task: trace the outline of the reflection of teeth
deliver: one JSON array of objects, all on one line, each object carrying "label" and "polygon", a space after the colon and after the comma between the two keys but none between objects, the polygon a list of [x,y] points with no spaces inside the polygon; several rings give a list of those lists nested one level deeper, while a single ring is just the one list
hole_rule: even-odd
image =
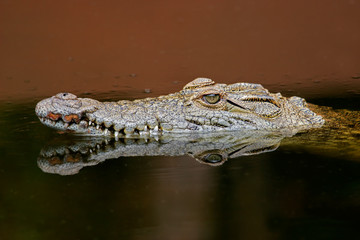
[{"label": "reflection of teeth", "polygon": [[144,130],[145,132],[148,131],[148,127],[149,126],[145,125]]},{"label": "reflection of teeth", "polygon": [[114,135],[116,139],[117,137],[118,139],[119,132],[115,131]]}]

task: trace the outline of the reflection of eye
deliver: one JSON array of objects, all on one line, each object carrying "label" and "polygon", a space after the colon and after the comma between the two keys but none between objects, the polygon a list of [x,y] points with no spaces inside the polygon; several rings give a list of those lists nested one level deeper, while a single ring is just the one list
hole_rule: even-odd
[{"label": "reflection of eye", "polygon": [[208,95],[204,95],[203,98],[204,101],[210,104],[215,104],[219,102],[220,100],[220,95],[218,94],[206,94]]},{"label": "reflection of eye", "polygon": [[208,155],[204,157],[204,162],[211,163],[218,163],[222,161],[223,159],[224,158],[220,155],[218,154],[208,154]]}]

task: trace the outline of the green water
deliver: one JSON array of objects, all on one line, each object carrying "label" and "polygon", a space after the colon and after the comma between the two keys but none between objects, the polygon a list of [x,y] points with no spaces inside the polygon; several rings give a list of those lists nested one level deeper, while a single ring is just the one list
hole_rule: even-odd
[{"label": "green water", "polygon": [[77,174],[66,176],[44,172],[36,165],[40,150],[49,142],[60,137],[60,134],[40,124],[34,113],[35,101],[18,103],[1,103],[0,108],[0,239],[346,239],[359,237],[360,191],[360,162],[345,154],[330,155],[321,150],[309,151],[300,146],[292,145],[281,146],[275,151],[232,159],[217,167],[201,164],[189,156],[123,157],[116,159],[107,160],[100,164],[83,168]]}]

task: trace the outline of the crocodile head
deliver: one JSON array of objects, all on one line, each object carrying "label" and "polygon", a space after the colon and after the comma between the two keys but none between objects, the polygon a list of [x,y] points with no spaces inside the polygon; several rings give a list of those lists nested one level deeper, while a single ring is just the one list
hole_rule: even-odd
[{"label": "crocodile head", "polygon": [[62,130],[69,130],[78,133],[114,136],[155,135],[170,132],[178,133],[198,131],[208,132],[215,131],[230,131],[244,129],[275,129],[298,128],[304,129],[322,126],[324,119],[308,109],[304,99],[297,97],[284,98],[280,93],[273,94],[258,84],[244,83],[228,84],[217,84],[209,78],[198,78],[188,84],[179,92],[155,98],[149,98],[130,101],[124,100],[116,102],[101,102],[88,98],[79,98],[69,93],[60,93],[50,98],[40,101],[37,105],[35,111],[42,123],[50,127]]}]

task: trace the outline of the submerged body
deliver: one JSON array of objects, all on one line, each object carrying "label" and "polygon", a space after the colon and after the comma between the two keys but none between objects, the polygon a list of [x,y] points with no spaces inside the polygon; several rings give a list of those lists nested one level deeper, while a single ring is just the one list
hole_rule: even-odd
[{"label": "submerged body", "polygon": [[111,136],[117,138],[121,136],[144,135],[153,135],[169,133],[209,132],[220,131],[230,131],[248,129],[266,130],[277,129],[307,129],[320,127],[324,124],[324,119],[310,110],[304,99],[297,97],[284,98],[280,93],[273,94],[258,84],[243,83],[229,84],[218,84],[207,78],[198,78],[188,84],[179,92],[155,98],[148,98],[131,101],[123,100],[116,102],[101,102],[88,98],[78,98],[74,95],[69,93],[60,93],[50,98],[44,99],[38,103],[35,110],[37,115],[42,123],[55,129],[83,134]]}]

